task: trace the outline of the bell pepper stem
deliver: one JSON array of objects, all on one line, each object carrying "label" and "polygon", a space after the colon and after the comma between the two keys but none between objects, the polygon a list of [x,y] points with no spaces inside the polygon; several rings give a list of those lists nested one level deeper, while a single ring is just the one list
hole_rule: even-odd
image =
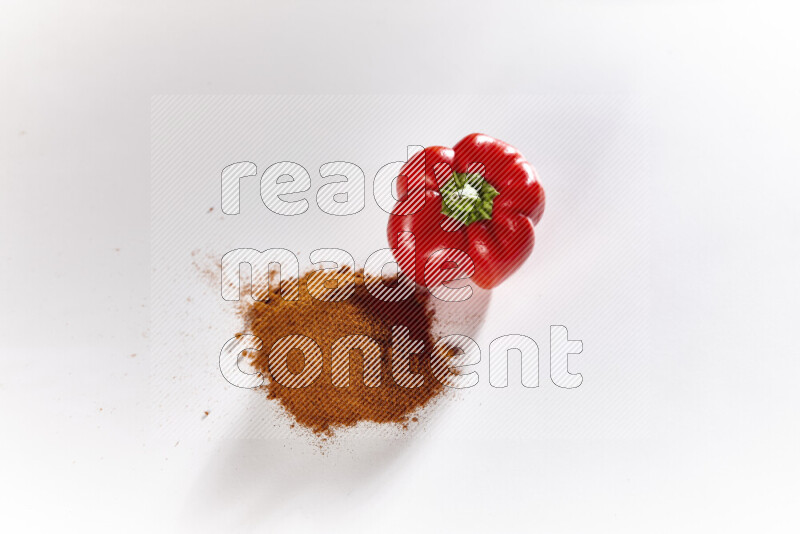
[{"label": "bell pepper stem", "polygon": [[478,173],[456,173],[441,187],[442,204],[442,213],[466,225],[481,220],[490,220],[492,216],[493,201],[500,193]]}]

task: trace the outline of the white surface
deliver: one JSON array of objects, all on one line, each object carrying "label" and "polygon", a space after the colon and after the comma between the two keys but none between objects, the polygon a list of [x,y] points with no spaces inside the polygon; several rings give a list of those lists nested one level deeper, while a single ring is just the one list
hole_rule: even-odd
[{"label": "white surface", "polygon": [[[651,373],[655,361],[641,356],[649,352],[650,262],[648,240],[650,185],[647,170],[643,103],[629,97],[603,96],[448,96],[161,97],[154,99],[151,252],[151,352],[157,433],[174,441],[196,437],[281,437],[302,450],[307,439],[276,419],[272,404],[252,401],[252,393],[231,387],[221,376],[217,362],[222,345],[244,327],[236,315],[239,303],[222,300],[217,263],[230,250],[283,248],[296,254],[303,272],[310,267],[309,252],[334,246],[348,251],[360,267],[371,253],[386,248],[387,214],[377,205],[373,180],[379,168],[406,155],[406,145],[455,144],[467,131],[486,131],[513,143],[533,161],[548,193],[547,215],[538,226],[534,256],[512,278],[491,292],[482,330],[474,337],[482,351],[478,383],[439,424],[447,441],[490,435],[495,440],[650,436]],[[333,216],[322,211],[314,200],[323,181],[317,171],[326,161],[353,161],[367,174],[365,209],[349,216]],[[489,386],[489,345],[492,340],[511,334],[527,335],[540,346],[540,389],[532,391],[520,385],[518,359],[512,357],[510,387],[502,391]],[[308,211],[289,217],[268,211],[259,195],[259,178],[271,163],[288,160],[303,165],[311,175],[311,191],[286,197],[311,199]],[[550,382],[550,324],[567,326],[573,339],[585,340],[587,354],[573,357],[569,368],[586,376],[580,391],[564,391]],[[256,176],[240,179],[240,212],[234,216],[220,213],[220,171],[242,159],[254,162],[259,170]],[[464,333],[456,324],[442,330],[441,335]],[[458,307],[465,316],[477,298]],[[198,417],[207,408],[216,415],[211,419]]]},{"label": "white surface", "polygon": [[[798,424],[797,361],[791,340],[796,316],[798,252],[795,210],[800,81],[794,64],[800,48],[790,3],[709,2],[674,5],[592,2],[540,6],[439,3],[294,5],[162,3],[156,8],[111,6],[100,2],[4,2],[0,18],[2,189],[1,227],[0,416],[3,422],[0,525],[18,530],[133,531],[293,530],[300,531],[388,530],[529,531],[556,532],[797,531]],[[279,440],[191,439],[176,441],[153,432],[149,338],[150,97],[163,93],[256,94],[356,93],[629,94],[646,101],[648,185],[650,191],[648,349],[640,351],[649,373],[646,432],[631,433],[624,414],[598,412],[594,423],[605,430],[582,435],[568,417],[561,420],[565,435],[533,438],[535,427],[497,441],[481,428],[469,436],[457,429],[475,421],[467,403],[452,405],[423,431],[385,451],[329,462],[327,457],[298,454]],[[583,361],[613,360],[614,355],[592,352],[610,339],[574,333],[585,342]],[[563,415],[561,402],[547,399],[544,381],[536,410]],[[549,176],[545,187],[565,186]],[[601,298],[587,287],[585,298]],[[561,322],[546,316],[540,325]],[[571,306],[584,306],[576,293]]]}]

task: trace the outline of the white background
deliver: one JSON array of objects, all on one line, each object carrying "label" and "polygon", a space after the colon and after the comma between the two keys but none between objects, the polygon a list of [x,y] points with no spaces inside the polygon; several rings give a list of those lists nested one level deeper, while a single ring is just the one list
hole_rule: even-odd
[{"label": "white background", "polygon": [[[796,530],[798,425],[797,360],[792,342],[798,293],[796,183],[800,81],[795,63],[800,49],[790,3],[691,2],[666,5],[647,2],[569,2],[550,5],[408,2],[403,4],[355,3],[159,3],[157,8],[113,6],[100,2],[3,2],[0,20],[0,112],[2,319],[0,326],[0,414],[2,421],[1,525],[19,530],[118,531],[387,530],[586,532]],[[150,337],[150,104],[152,94],[191,94],[441,94],[632,95],[646,102],[648,221],[647,341],[638,353],[647,371],[648,389],[629,398],[647,402],[635,424],[624,424],[626,414],[598,411],[592,433],[563,417],[545,382],[533,394],[534,412],[560,420],[561,436],[528,426],[516,437],[479,428],[470,435],[460,427],[492,417],[484,406],[472,417],[469,402],[451,404],[423,430],[387,446],[379,439],[359,457],[310,455],[291,439],[236,439],[219,435],[173,439],[154,429]],[[584,358],[614,362],[614,355],[590,350],[609,341],[575,334],[585,342]],[[598,293],[587,286],[584,298],[597,307]],[[568,187],[554,175],[551,187]],[[576,263],[592,259],[576,251]]]},{"label": "white background", "polygon": [[[447,311],[456,319],[437,325],[437,336],[466,333],[476,340],[485,356],[475,370],[484,380],[457,401],[459,409],[440,414],[435,426],[445,442],[485,436],[495,439],[615,438],[651,436],[654,359],[641,357],[649,352],[651,283],[649,269],[650,183],[647,165],[646,105],[629,96],[328,96],[203,97],[193,95],[154,97],[152,137],[150,353],[157,435],[176,441],[196,437],[282,438],[290,440],[296,456],[308,452],[307,438],[276,419],[273,405],[229,385],[220,375],[218,360],[222,345],[244,326],[236,315],[239,304],[221,299],[218,261],[226,252],[245,247],[258,250],[282,248],[295,253],[304,271],[310,267],[310,251],[334,247],[347,250],[361,267],[370,254],[387,247],[387,213],[380,208],[376,196],[385,198],[392,193],[373,179],[380,168],[406,156],[407,145],[453,144],[468,131],[487,131],[513,142],[531,158],[546,185],[548,216],[537,227],[535,253],[509,282],[489,292],[481,291],[463,303],[436,307],[437,320]],[[220,212],[220,169],[243,159],[253,161],[263,174],[270,163],[287,160],[299,163],[312,174],[310,192],[287,197],[310,201],[306,212],[290,217],[270,212],[260,199],[259,174],[240,179],[240,211],[234,216]],[[517,362],[509,390],[494,390],[489,383],[489,347],[491,340],[518,333],[536,340],[540,347],[541,390],[530,391],[520,385]],[[363,210],[346,217],[322,212],[315,199],[324,181],[317,171],[326,161],[355,161],[365,174]],[[566,326],[589,347],[584,357],[574,358],[570,368],[589,377],[579,391],[563,391],[549,381],[550,324]],[[359,438],[383,429],[371,429],[347,434],[347,456],[357,455]],[[212,419],[197,416],[207,409],[214,411]],[[329,457],[329,466],[340,461]]]}]

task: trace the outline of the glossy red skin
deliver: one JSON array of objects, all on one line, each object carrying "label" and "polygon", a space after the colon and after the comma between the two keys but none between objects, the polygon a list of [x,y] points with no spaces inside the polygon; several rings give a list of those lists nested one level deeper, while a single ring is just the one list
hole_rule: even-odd
[{"label": "glossy red skin", "polygon": [[[462,139],[452,149],[438,146],[430,147],[412,157],[401,170],[396,186],[398,201],[390,217],[387,231],[390,247],[397,247],[397,232],[410,231],[415,235],[416,267],[412,266],[409,254],[403,254],[403,246],[394,253],[403,272],[409,274],[413,271],[413,277],[418,284],[424,285],[424,270],[428,257],[438,249],[453,248],[466,252],[473,261],[475,269],[472,280],[482,288],[490,289],[500,284],[522,265],[531,253],[534,245],[534,226],[541,218],[545,205],[544,191],[533,168],[522,155],[511,145],[477,132]],[[441,212],[442,201],[439,189],[454,172],[467,172],[472,163],[482,163],[484,178],[500,193],[494,200],[491,220],[478,221],[466,226],[457,224],[453,231],[442,229],[443,223],[449,229],[454,227],[452,220]],[[424,194],[425,201],[418,211],[405,215],[415,199],[419,199]]]}]

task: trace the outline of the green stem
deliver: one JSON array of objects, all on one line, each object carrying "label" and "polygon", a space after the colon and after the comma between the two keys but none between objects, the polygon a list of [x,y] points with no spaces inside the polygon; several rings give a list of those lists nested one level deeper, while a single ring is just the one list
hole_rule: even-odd
[{"label": "green stem", "polygon": [[442,205],[442,213],[466,225],[481,220],[491,220],[494,199],[500,194],[496,189],[483,179],[482,175],[475,173],[456,173],[441,187]]}]

